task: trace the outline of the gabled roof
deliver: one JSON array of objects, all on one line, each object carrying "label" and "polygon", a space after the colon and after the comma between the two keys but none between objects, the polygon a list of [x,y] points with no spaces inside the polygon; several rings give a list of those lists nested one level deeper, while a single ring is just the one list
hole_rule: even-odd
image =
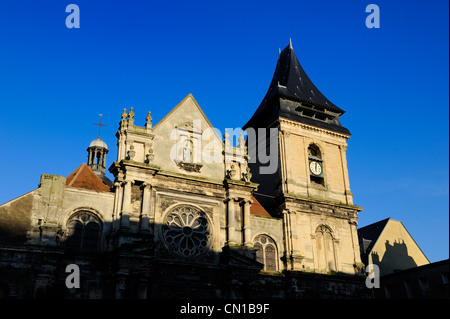
[{"label": "gabled roof", "polygon": [[[172,116],[178,112],[183,112],[181,118],[185,119],[186,115],[186,107],[193,104],[202,118],[203,118],[206,124],[209,128],[213,129],[212,132],[218,141],[223,143],[222,138],[217,132],[214,127],[206,116],[202,109],[194,97],[190,92],[185,98],[181,101],[168,113],[157,123],[153,127],[153,132],[157,132],[159,128],[163,126],[163,123],[169,120]],[[192,104],[189,103],[192,102]],[[192,108],[191,111],[192,113]]]},{"label": "gabled roof", "polygon": [[[244,127],[244,129],[251,127],[265,127],[280,116],[309,124],[344,133],[349,134],[348,130],[340,125],[339,116],[346,112],[338,107],[324,96],[309,78],[300,64],[293,49],[291,42],[284,50],[280,52],[273,78],[265,97],[253,116]],[[300,108],[284,102],[283,100],[291,101],[298,105]],[[320,117],[329,119],[324,121],[316,119]],[[312,116],[303,116],[303,114],[312,113]]]},{"label": "gabled roof", "polygon": [[[160,126],[169,118],[181,108],[183,108],[187,102],[191,101],[195,106],[198,110],[200,114],[206,122],[208,126],[212,128],[214,127],[204,113],[202,109],[194,97],[190,92],[185,98],[181,101],[168,113],[157,123],[153,126],[153,130],[155,130]],[[214,130],[215,134],[218,138],[220,140],[222,140],[220,136]]]},{"label": "gabled roof", "polygon": [[271,217],[271,216],[257,200],[252,194],[251,200],[252,198],[253,202],[251,205],[250,210],[250,214],[253,215],[261,216],[266,217]]},{"label": "gabled roof", "polygon": [[364,252],[370,252],[390,219],[391,218],[386,218],[386,219],[379,221],[361,228],[357,231],[360,238],[370,242],[367,247],[364,247]]},{"label": "gabled roof", "polygon": [[364,264],[375,263],[379,266],[382,275],[395,271],[414,267],[429,263],[428,259],[403,224],[399,221],[389,218],[382,220],[358,229],[358,235],[361,246],[361,259]]},{"label": "gabled roof", "polygon": [[66,178],[66,185],[69,186],[82,188],[108,192],[110,191],[110,187],[107,186],[98,175],[94,173],[90,167],[83,163],[74,171]]}]

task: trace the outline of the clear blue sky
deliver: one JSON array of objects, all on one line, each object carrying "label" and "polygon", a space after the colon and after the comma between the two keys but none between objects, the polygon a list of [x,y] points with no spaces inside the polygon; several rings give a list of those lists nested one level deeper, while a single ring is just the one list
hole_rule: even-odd
[{"label": "clear blue sky", "polygon": [[[348,149],[350,182],[355,204],[365,207],[360,216],[359,226],[363,226],[388,217],[401,221],[431,261],[449,258],[449,81],[448,0],[413,1],[409,0],[235,1],[89,1],[81,0],[29,1],[1,0],[0,5],[0,104],[2,116],[0,127],[1,172],[0,199],[2,203],[36,188],[42,173],[68,175],[87,159],[86,147],[97,135],[98,114],[103,113],[102,139],[109,145],[108,166],[116,159],[116,133],[122,108],[134,106],[136,125],[144,125],[146,113],[151,110],[155,124],[188,94],[192,93],[213,125],[221,130],[243,126],[262,100],[273,76],[279,47],[284,48],[291,37],[295,52],[306,72],[318,88],[335,104],[346,111],[340,122],[352,132]],[[66,5],[76,3],[80,9],[80,29],[66,29]],[[366,29],[366,5],[376,3],[380,9],[380,29]]]}]

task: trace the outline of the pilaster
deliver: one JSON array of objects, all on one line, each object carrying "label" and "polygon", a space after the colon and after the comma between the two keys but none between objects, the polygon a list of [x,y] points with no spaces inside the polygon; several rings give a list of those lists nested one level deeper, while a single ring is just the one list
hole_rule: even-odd
[{"label": "pilaster", "polygon": [[120,227],[123,229],[129,229],[130,225],[130,221],[129,221],[131,213],[131,190],[133,183],[134,185],[134,180],[128,179],[127,179],[122,183],[123,187],[123,193],[122,208],[120,222]]},{"label": "pilaster", "polygon": [[140,224],[140,231],[145,232],[149,232],[150,230],[150,219],[151,211],[150,213],[151,205],[151,185],[147,183],[143,183],[142,185],[143,193],[142,205],[141,209]]},{"label": "pilaster", "polygon": [[243,200],[242,203],[244,212],[243,217],[243,235],[244,245],[247,246],[252,247],[253,245],[251,235],[250,211],[250,208],[253,201],[251,200]]}]

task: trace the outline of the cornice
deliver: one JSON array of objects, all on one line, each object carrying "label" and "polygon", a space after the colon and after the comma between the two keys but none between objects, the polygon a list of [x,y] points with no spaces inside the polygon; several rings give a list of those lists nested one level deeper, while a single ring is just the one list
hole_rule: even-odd
[{"label": "cornice", "polygon": [[359,212],[363,210],[365,208],[354,205],[351,205],[340,202],[321,200],[310,198],[305,197],[288,193],[289,194],[284,194],[279,197],[284,197],[284,198],[292,201],[292,203],[307,204],[313,203],[316,205],[321,205],[330,207],[341,208],[350,210],[354,210]]},{"label": "cornice", "polygon": [[288,124],[294,126],[300,127],[307,130],[322,133],[336,137],[347,139],[349,139],[351,135],[349,134],[340,133],[333,131],[328,130],[314,126],[299,122],[280,117],[278,120],[280,124],[283,123]]}]

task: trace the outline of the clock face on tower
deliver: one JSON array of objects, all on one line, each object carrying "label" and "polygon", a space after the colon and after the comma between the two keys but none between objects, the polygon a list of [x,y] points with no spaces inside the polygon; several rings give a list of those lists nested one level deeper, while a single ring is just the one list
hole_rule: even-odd
[{"label": "clock face on tower", "polygon": [[322,171],[322,166],[320,162],[316,161],[311,161],[309,165],[310,170],[312,174],[317,176],[321,175]]}]

